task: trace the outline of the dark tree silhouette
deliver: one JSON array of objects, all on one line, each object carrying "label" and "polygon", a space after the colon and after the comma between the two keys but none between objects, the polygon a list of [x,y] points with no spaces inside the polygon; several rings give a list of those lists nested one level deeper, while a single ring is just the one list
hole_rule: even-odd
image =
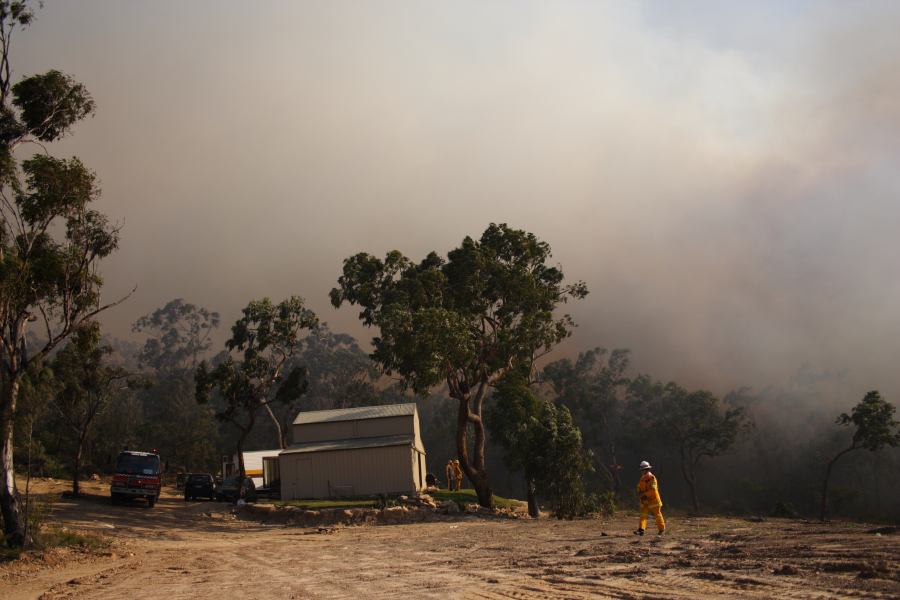
[{"label": "dark tree silhouette", "polygon": [[896,409],[893,405],[883,400],[878,391],[871,391],[852,409],[850,414],[844,413],[837,417],[836,423],[843,426],[854,426],[855,428],[850,445],[837,453],[828,463],[823,481],[820,516],[820,520],[826,521],[828,486],[833,467],[839,458],[850,452],[863,449],[874,452],[886,447],[895,447],[900,445],[900,432],[893,431],[900,425],[893,417]]}]

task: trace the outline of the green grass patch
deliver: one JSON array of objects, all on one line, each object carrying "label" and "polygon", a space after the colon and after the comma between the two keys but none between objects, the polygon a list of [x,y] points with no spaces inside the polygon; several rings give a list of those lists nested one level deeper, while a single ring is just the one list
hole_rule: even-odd
[{"label": "green grass patch", "polygon": [[[473,489],[463,489],[458,491],[440,490],[429,493],[433,498],[438,501],[452,500],[462,507],[466,504],[478,503],[477,495]],[[493,497],[494,505],[499,508],[511,508],[519,506],[520,500],[509,499],[494,495]]]},{"label": "green grass patch", "polygon": [[339,499],[303,500],[273,501],[274,506],[287,506],[296,507],[308,510],[335,509],[360,508],[373,508],[378,506],[379,502],[377,499],[366,498],[368,499]]},{"label": "green grass patch", "polygon": [[96,535],[76,532],[64,528],[54,527],[45,527],[40,532],[36,539],[37,545],[43,548],[60,547],[69,547],[90,550],[98,550],[109,546],[110,542]]}]

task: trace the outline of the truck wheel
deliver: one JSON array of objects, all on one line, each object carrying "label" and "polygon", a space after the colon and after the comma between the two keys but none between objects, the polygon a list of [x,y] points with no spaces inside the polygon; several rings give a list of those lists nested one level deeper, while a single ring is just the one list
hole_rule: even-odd
[{"label": "truck wheel", "polygon": [[118,505],[119,503],[119,499],[117,494],[113,493],[111,496],[110,500],[112,505]]},{"label": "truck wheel", "polygon": [[156,500],[156,498],[154,497],[149,497],[148,500],[148,508],[153,508],[155,504]]}]

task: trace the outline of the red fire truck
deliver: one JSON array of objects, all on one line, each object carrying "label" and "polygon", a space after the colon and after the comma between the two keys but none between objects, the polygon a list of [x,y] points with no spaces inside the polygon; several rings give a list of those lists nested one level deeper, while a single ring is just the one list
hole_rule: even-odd
[{"label": "red fire truck", "polygon": [[162,465],[159,455],[155,452],[122,451],[118,456],[115,471],[110,490],[112,503],[116,504],[123,500],[134,498],[146,498],[150,508],[152,508],[160,496],[161,486]]}]

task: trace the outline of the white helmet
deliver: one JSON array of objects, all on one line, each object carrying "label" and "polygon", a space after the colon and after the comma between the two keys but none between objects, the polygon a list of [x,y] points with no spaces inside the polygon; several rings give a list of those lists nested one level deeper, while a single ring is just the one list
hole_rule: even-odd
[{"label": "white helmet", "polygon": [[652,468],[649,462],[643,460],[640,464],[640,470],[645,470],[650,469]]}]

